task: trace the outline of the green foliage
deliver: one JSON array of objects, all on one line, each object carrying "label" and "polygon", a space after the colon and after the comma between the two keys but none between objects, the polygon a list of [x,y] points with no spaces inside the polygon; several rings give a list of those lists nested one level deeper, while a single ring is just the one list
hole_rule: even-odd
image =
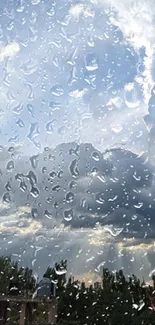
[{"label": "green foliage", "polygon": [[[67,280],[66,274],[67,268],[67,261],[62,260],[60,263],[56,263],[54,267],[48,267],[44,275],[50,279],[56,281],[58,306],[58,325],[127,325],[155,325],[155,276],[152,276],[153,286],[146,285],[145,281],[141,282],[135,275],[133,275],[127,279],[121,269],[115,274],[107,269],[103,269],[102,278],[102,285],[95,290],[91,284],[88,288],[84,282],[80,282],[71,277]],[[18,263],[12,262],[9,257],[0,257],[0,294],[7,294],[10,281],[15,280],[18,284],[18,281],[23,283],[23,294],[27,295],[31,295],[35,288],[35,281],[33,277],[32,270],[18,266]],[[47,321],[48,307],[42,304],[36,310],[35,317],[38,321],[43,322]],[[12,316],[12,322],[16,318],[14,306],[14,313]],[[17,305],[16,309],[20,309]]]},{"label": "green foliage", "polygon": [[0,293],[1,295],[6,294],[4,295],[8,294],[9,290],[10,283],[13,282],[17,284],[22,284],[22,293],[26,295],[30,294],[34,291],[35,285],[35,280],[33,276],[33,272],[31,269],[27,268],[19,267],[17,262],[13,262],[10,257],[6,257],[2,256],[1,258],[0,256]]}]

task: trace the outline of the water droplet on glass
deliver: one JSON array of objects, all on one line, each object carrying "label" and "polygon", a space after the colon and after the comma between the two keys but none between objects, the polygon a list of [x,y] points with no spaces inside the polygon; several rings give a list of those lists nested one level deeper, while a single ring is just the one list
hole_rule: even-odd
[{"label": "water droplet on glass", "polygon": [[13,112],[16,114],[20,114],[23,109],[24,105],[23,107],[23,103],[20,103],[14,107],[13,108]]},{"label": "water droplet on glass", "polygon": [[30,161],[33,169],[34,167],[34,170],[37,166],[38,162],[38,155],[34,155],[30,157]]},{"label": "water droplet on glass", "polygon": [[122,125],[116,125],[112,127],[112,131],[117,134],[121,132],[123,129]]},{"label": "water droplet on glass", "polygon": [[28,133],[28,137],[31,141],[40,134],[39,129],[38,123],[31,123],[29,135]]},{"label": "water droplet on glass", "polygon": [[14,151],[14,147],[9,147],[8,151],[9,153],[13,153]]},{"label": "water droplet on glass", "polygon": [[60,185],[57,185],[52,188],[53,191],[57,191],[57,193],[60,189]]},{"label": "water droplet on glass", "polygon": [[55,173],[57,172],[53,171],[49,173],[49,175],[51,178],[55,178],[57,174]]},{"label": "water droplet on glass", "polygon": [[73,216],[73,209],[68,209],[70,210],[65,210],[64,213],[64,220],[68,222],[72,220]]},{"label": "water droplet on glass", "polygon": [[143,202],[139,202],[139,203],[134,205],[135,208],[139,209],[143,206]]},{"label": "water droplet on glass", "polygon": [[95,46],[95,44],[94,40],[92,36],[88,36],[87,41],[88,46],[93,47]]},{"label": "water droplet on glass", "polygon": [[86,56],[85,63],[85,64],[87,71],[94,71],[98,69],[97,57],[96,54],[92,53],[90,53]]},{"label": "water droplet on glass", "polygon": [[72,192],[68,192],[66,195],[66,202],[68,203],[72,203],[74,199],[74,194]]},{"label": "water droplet on glass", "polygon": [[53,132],[53,128],[52,125],[53,121],[49,121],[46,125],[46,131],[49,135],[50,134]]},{"label": "water droplet on glass", "polygon": [[12,202],[11,201],[11,197],[9,192],[5,192],[7,193],[4,193],[3,198],[3,202],[8,203]]},{"label": "water droplet on glass", "polygon": [[108,199],[109,202],[114,202],[118,197],[118,195],[116,195],[113,197]]},{"label": "water droplet on glass", "polygon": [[58,173],[58,178],[62,178],[63,174],[63,171],[61,169]]},{"label": "water droplet on glass", "polygon": [[9,138],[8,142],[11,143],[15,143],[19,141],[19,138],[17,134],[16,136]]},{"label": "water droplet on glass", "polygon": [[114,237],[115,237],[119,235],[120,235],[123,230],[123,228],[112,228],[109,226],[110,227],[106,226],[105,225],[104,230],[108,232]]},{"label": "water droplet on glass", "polygon": [[43,166],[42,171],[43,174],[47,172],[47,168],[45,166],[44,168]]},{"label": "water droplet on glass", "polygon": [[56,85],[53,86],[50,90],[52,94],[53,95],[58,97],[63,95],[64,94],[64,90],[61,85],[56,84]]},{"label": "water droplet on glass", "polygon": [[12,172],[12,171],[14,168],[14,161],[12,160],[8,162],[6,166],[7,171]]},{"label": "water droplet on glass", "polygon": [[124,94],[125,104],[130,108],[135,108],[139,106],[140,102],[138,99],[137,92],[135,88],[134,83],[129,83],[125,85],[124,90]]},{"label": "water droplet on glass", "polygon": [[32,208],[31,210],[31,214],[33,218],[37,218],[38,216],[38,210],[36,208]]},{"label": "water droplet on glass", "polygon": [[53,6],[51,9],[50,7],[47,11],[47,15],[51,17],[53,17],[55,14],[55,10]]},{"label": "water droplet on glass", "polygon": [[9,191],[11,190],[11,185],[9,181],[8,181],[5,186],[6,190]]},{"label": "water droplet on glass", "polygon": [[32,104],[28,104],[27,107],[28,111],[33,118],[34,116],[34,106]]},{"label": "water droplet on glass", "polygon": [[49,219],[50,220],[52,220],[52,213],[47,210],[45,210],[44,213],[45,217]]},{"label": "water droplet on glass", "polygon": [[72,161],[69,167],[69,170],[71,174],[73,177],[77,177],[79,175],[79,171],[77,165],[77,160],[76,159]]},{"label": "water droplet on glass", "polygon": [[24,177],[25,177],[23,173],[17,173],[15,176],[15,180],[21,181],[23,178]]},{"label": "water droplet on glass", "polygon": [[40,194],[38,188],[34,187],[32,187],[30,193],[34,198],[37,198],[39,195]]},{"label": "water droplet on glass", "polygon": [[145,303],[146,302],[142,301],[139,306],[138,309],[139,312],[145,305]]},{"label": "water droplet on glass", "polygon": [[28,180],[29,179],[31,185],[33,186],[37,184],[37,178],[33,171],[29,171],[28,175],[27,176]]},{"label": "water droplet on glass", "polygon": [[31,3],[34,5],[36,5],[40,3],[40,0],[31,0]]},{"label": "water droplet on glass", "polygon": [[20,184],[20,189],[23,193],[24,192],[27,190],[27,186],[25,182],[23,181],[21,181]]},{"label": "water droplet on glass", "polygon": [[80,203],[81,208],[85,208],[86,206],[86,199],[84,197],[81,201],[81,205]]},{"label": "water droplet on glass", "polygon": [[141,176],[137,176],[136,174],[137,173],[133,174],[133,178],[137,181],[140,181],[141,180]]},{"label": "water droplet on glass", "polygon": [[23,120],[19,119],[16,121],[16,124],[20,127],[24,127],[25,126]]},{"label": "water droplet on glass", "polygon": [[38,147],[39,143],[36,142],[35,139],[38,135],[39,137],[40,132],[39,131],[39,127],[38,123],[31,123],[30,130],[29,129],[29,134],[27,136],[28,140],[32,142],[34,145]]},{"label": "water droplet on glass", "polygon": [[71,189],[75,189],[77,186],[77,182],[73,181],[72,180],[69,184],[69,188]]},{"label": "water droplet on glass", "polygon": [[61,276],[62,275],[66,274],[67,270],[66,269],[62,267],[63,268],[56,269],[55,267],[55,270],[56,274]]},{"label": "water droplet on glass", "polygon": [[93,152],[92,157],[95,161],[99,161],[100,160],[100,156],[98,152]]}]

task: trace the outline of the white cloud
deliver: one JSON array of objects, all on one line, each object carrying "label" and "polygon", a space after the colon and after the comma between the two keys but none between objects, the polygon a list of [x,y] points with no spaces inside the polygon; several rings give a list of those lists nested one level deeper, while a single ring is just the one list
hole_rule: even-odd
[{"label": "white cloud", "polygon": [[151,69],[152,69],[153,58],[155,50],[154,41],[155,43],[155,36],[154,32],[155,24],[155,15],[152,9],[154,5],[154,1],[150,0],[147,1],[143,0],[136,0],[138,1],[130,0],[125,1],[121,0],[98,0],[97,3],[100,6],[104,8],[108,6],[112,9],[110,12],[110,19],[112,24],[120,28],[124,35],[124,41],[129,44],[138,52],[142,47],[145,48],[146,54],[144,61],[145,70],[143,74],[142,73],[143,80],[142,84],[143,88],[143,92],[146,103],[148,103],[150,96],[152,87],[154,82],[153,81]]},{"label": "white cloud", "polygon": [[85,18],[89,17],[93,17],[94,16],[94,12],[90,9],[91,8],[87,6],[82,4],[74,4],[76,5],[72,5],[69,11],[69,13],[73,18],[78,19],[79,19],[79,18],[82,14]]},{"label": "white cloud", "polygon": [[[17,210],[15,212],[14,209],[10,204],[8,207],[7,205],[8,210],[7,215],[2,213],[0,217],[0,232],[2,232],[6,231],[10,233],[14,233],[18,234],[22,236],[25,236],[29,234],[35,234],[41,227],[41,225],[39,221],[27,217],[27,214],[30,214],[31,210],[31,208],[27,206],[21,206],[15,209]],[[6,208],[6,204],[5,204],[1,202],[0,205],[0,213],[4,209]]]},{"label": "white cloud", "polygon": [[3,45],[0,46],[0,62],[1,62],[6,58],[11,57],[11,58],[15,56],[20,50],[19,44],[17,42],[13,42],[5,46]]},{"label": "white cloud", "polygon": [[73,98],[79,99],[79,98],[83,97],[83,96],[88,90],[85,88],[81,90],[77,89],[69,93],[69,96]]}]

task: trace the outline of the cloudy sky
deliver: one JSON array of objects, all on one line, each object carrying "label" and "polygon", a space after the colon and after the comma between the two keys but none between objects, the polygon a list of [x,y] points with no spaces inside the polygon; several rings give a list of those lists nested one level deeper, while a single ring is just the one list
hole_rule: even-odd
[{"label": "cloudy sky", "polygon": [[22,264],[26,264],[40,274],[45,270],[46,266],[64,258],[68,259],[69,271],[79,275],[90,271],[98,275],[104,265],[112,270],[123,268],[126,274],[134,273],[149,278],[155,268],[154,252],[155,248],[155,222],[154,218],[155,204],[155,159],[154,155],[155,145],[155,88],[154,84],[155,72],[155,16],[152,9],[154,0],[87,0],[83,1],[19,0],[0,1],[0,169],[0,228],[1,236],[0,249],[2,254],[10,254]]}]

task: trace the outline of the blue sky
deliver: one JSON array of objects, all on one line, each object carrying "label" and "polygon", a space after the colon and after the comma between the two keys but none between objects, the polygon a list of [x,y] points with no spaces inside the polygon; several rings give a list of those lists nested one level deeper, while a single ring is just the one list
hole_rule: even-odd
[{"label": "blue sky", "polygon": [[[26,150],[38,150],[27,138],[30,131],[31,123],[38,123],[38,134],[34,143],[38,143],[39,150],[43,149],[46,143],[53,147],[59,143],[77,140],[83,142],[89,141],[102,150],[125,139],[127,147],[140,151],[146,146],[147,132],[142,117],[147,111],[147,106],[144,100],[143,84],[148,82],[143,76],[146,70],[145,63],[145,42],[149,41],[142,28],[142,19],[139,14],[140,23],[138,26],[139,30],[132,30],[132,23],[137,24],[136,16],[139,4],[133,9],[129,1],[121,7],[117,1],[114,8],[112,2],[92,1],[77,3],[73,1],[68,2],[34,1],[13,2],[9,1],[1,4],[2,10],[1,25],[2,29],[1,42],[2,50],[1,69],[2,73],[1,82],[2,97],[1,102],[1,132],[3,144],[10,143],[22,144]],[[127,23],[128,29],[125,25],[126,13],[129,7],[131,11]],[[34,106],[34,115],[30,114],[28,110],[27,104]],[[59,95],[51,92],[53,87],[61,88]],[[133,138],[139,132],[143,133],[133,145]],[[149,5],[144,3],[144,19],[146,10],[150,10]],[[48,121],[51,121],[52,132],[48,131]],[[126,91],[128,83],[132,83],[131,90]],[[134,44],[135,37],[139,38],[140,44]],[[5,49],[12,43],[9,53]],[[51,102],[55,102],[56,109],[52,107]],[[108,128],[102,128],[105,123]],[[98,123],[98,130],[94,127]],[[111,107],[107,110],[107,104]]]},{"label": "blue sky", "polygon": [[[31,155],[42,154],[44,147],[54,148],[58,145],[75,141],[79,144],[90,143],[101,152],[114,147],[121,147],[135,153],[139,156],[145,153],[152,169],[154,161],[154,40],[155,17],[152,10],[153,1],[117,0],[58,1],[21,0],[17,1],[1,1],[0,6],[1,25],[0,26],[0,128],[1,144],[4,148],[1,157],[2,170],[8,159],[7,148],[13,145],[17,151],[17,161],[26,156],[27,162]],[[9,226],[14,234],[15,228],[18,235],[12,237],[15,255],[18,240],[23,242],[23,236],[30,235],[28,243],[35,242],[36,247],[51,247],[50,234],[43,229],[45,243],[38,246],[35,231],[40,231],[40,220],[36,220],[31,223],[18,227],[19,215],[29,213],[32,207],[36,205],[36,200],[19,196],[21,200],[16,199],[5,215],[4,203],[1,201],[1,229],[6,231],[8,217]],[[79,230],[69,232],[69,240],[67,230],[60,234],[52,235],[55,241],[60,239],[62,243],[65,236],[65,255],[69,246],[73,262],[75,253],[73,240],[76,236],[79,247],[83,245],[84,252],[88,249],[92,230],[88,230],[86,237],[89,241],[84,243],[83,233]],[[146,246],[150,249],[152,254],[154,242],[152,238],[151,247],[142,242],[137,242],[136,258],[139,262],[139,256],[137,252],[142,249],[144,256],[145,272],[148,273],[147,259],[145,258]],[[142,199],[145,203],[149,201],[149,193],[153,194],[154,180],[147,191],[144,187]],[[81,194],[84,188],[84,182],[92,181],[97,194],[99,184],[90,176],[82,178]],[[116,249],[116,244],[111,244],[116,261],[122,245],[122,237]],[[121,165],[117,163],[115,167],[119,174],[119,168],[125,163],[121,157]],[[97,248],[93,248],[93,254],[88,258],[92,262]],[[102,238],[102,229],[97,229],[97,235]],[[10,178],[10,174],[5,174],[3,182]],[[126,247],[130,244],[131,238],[127,238]],[[80,263],[85,263],[85,252]],[[131,167],[130,158],[126,168]],[[10,250],[10,245],[6,244],[5,249]],[[149,115],[144,122],[144,115]],[[11,174],[12,183],[15,175]],[[108,236],[112,234],[109,227]],[[23,162],[24,169],[28,164]],[[24,251],[22,243],[20,251]],[[117,262],[117,266],[125,262]],[[35,255],[32,251],[32,261]],[[101,239],[99,246],[103,245]],[[44,196],[39,200],[44,200]],[[49,259],[47,255],[47,264]]]}]

